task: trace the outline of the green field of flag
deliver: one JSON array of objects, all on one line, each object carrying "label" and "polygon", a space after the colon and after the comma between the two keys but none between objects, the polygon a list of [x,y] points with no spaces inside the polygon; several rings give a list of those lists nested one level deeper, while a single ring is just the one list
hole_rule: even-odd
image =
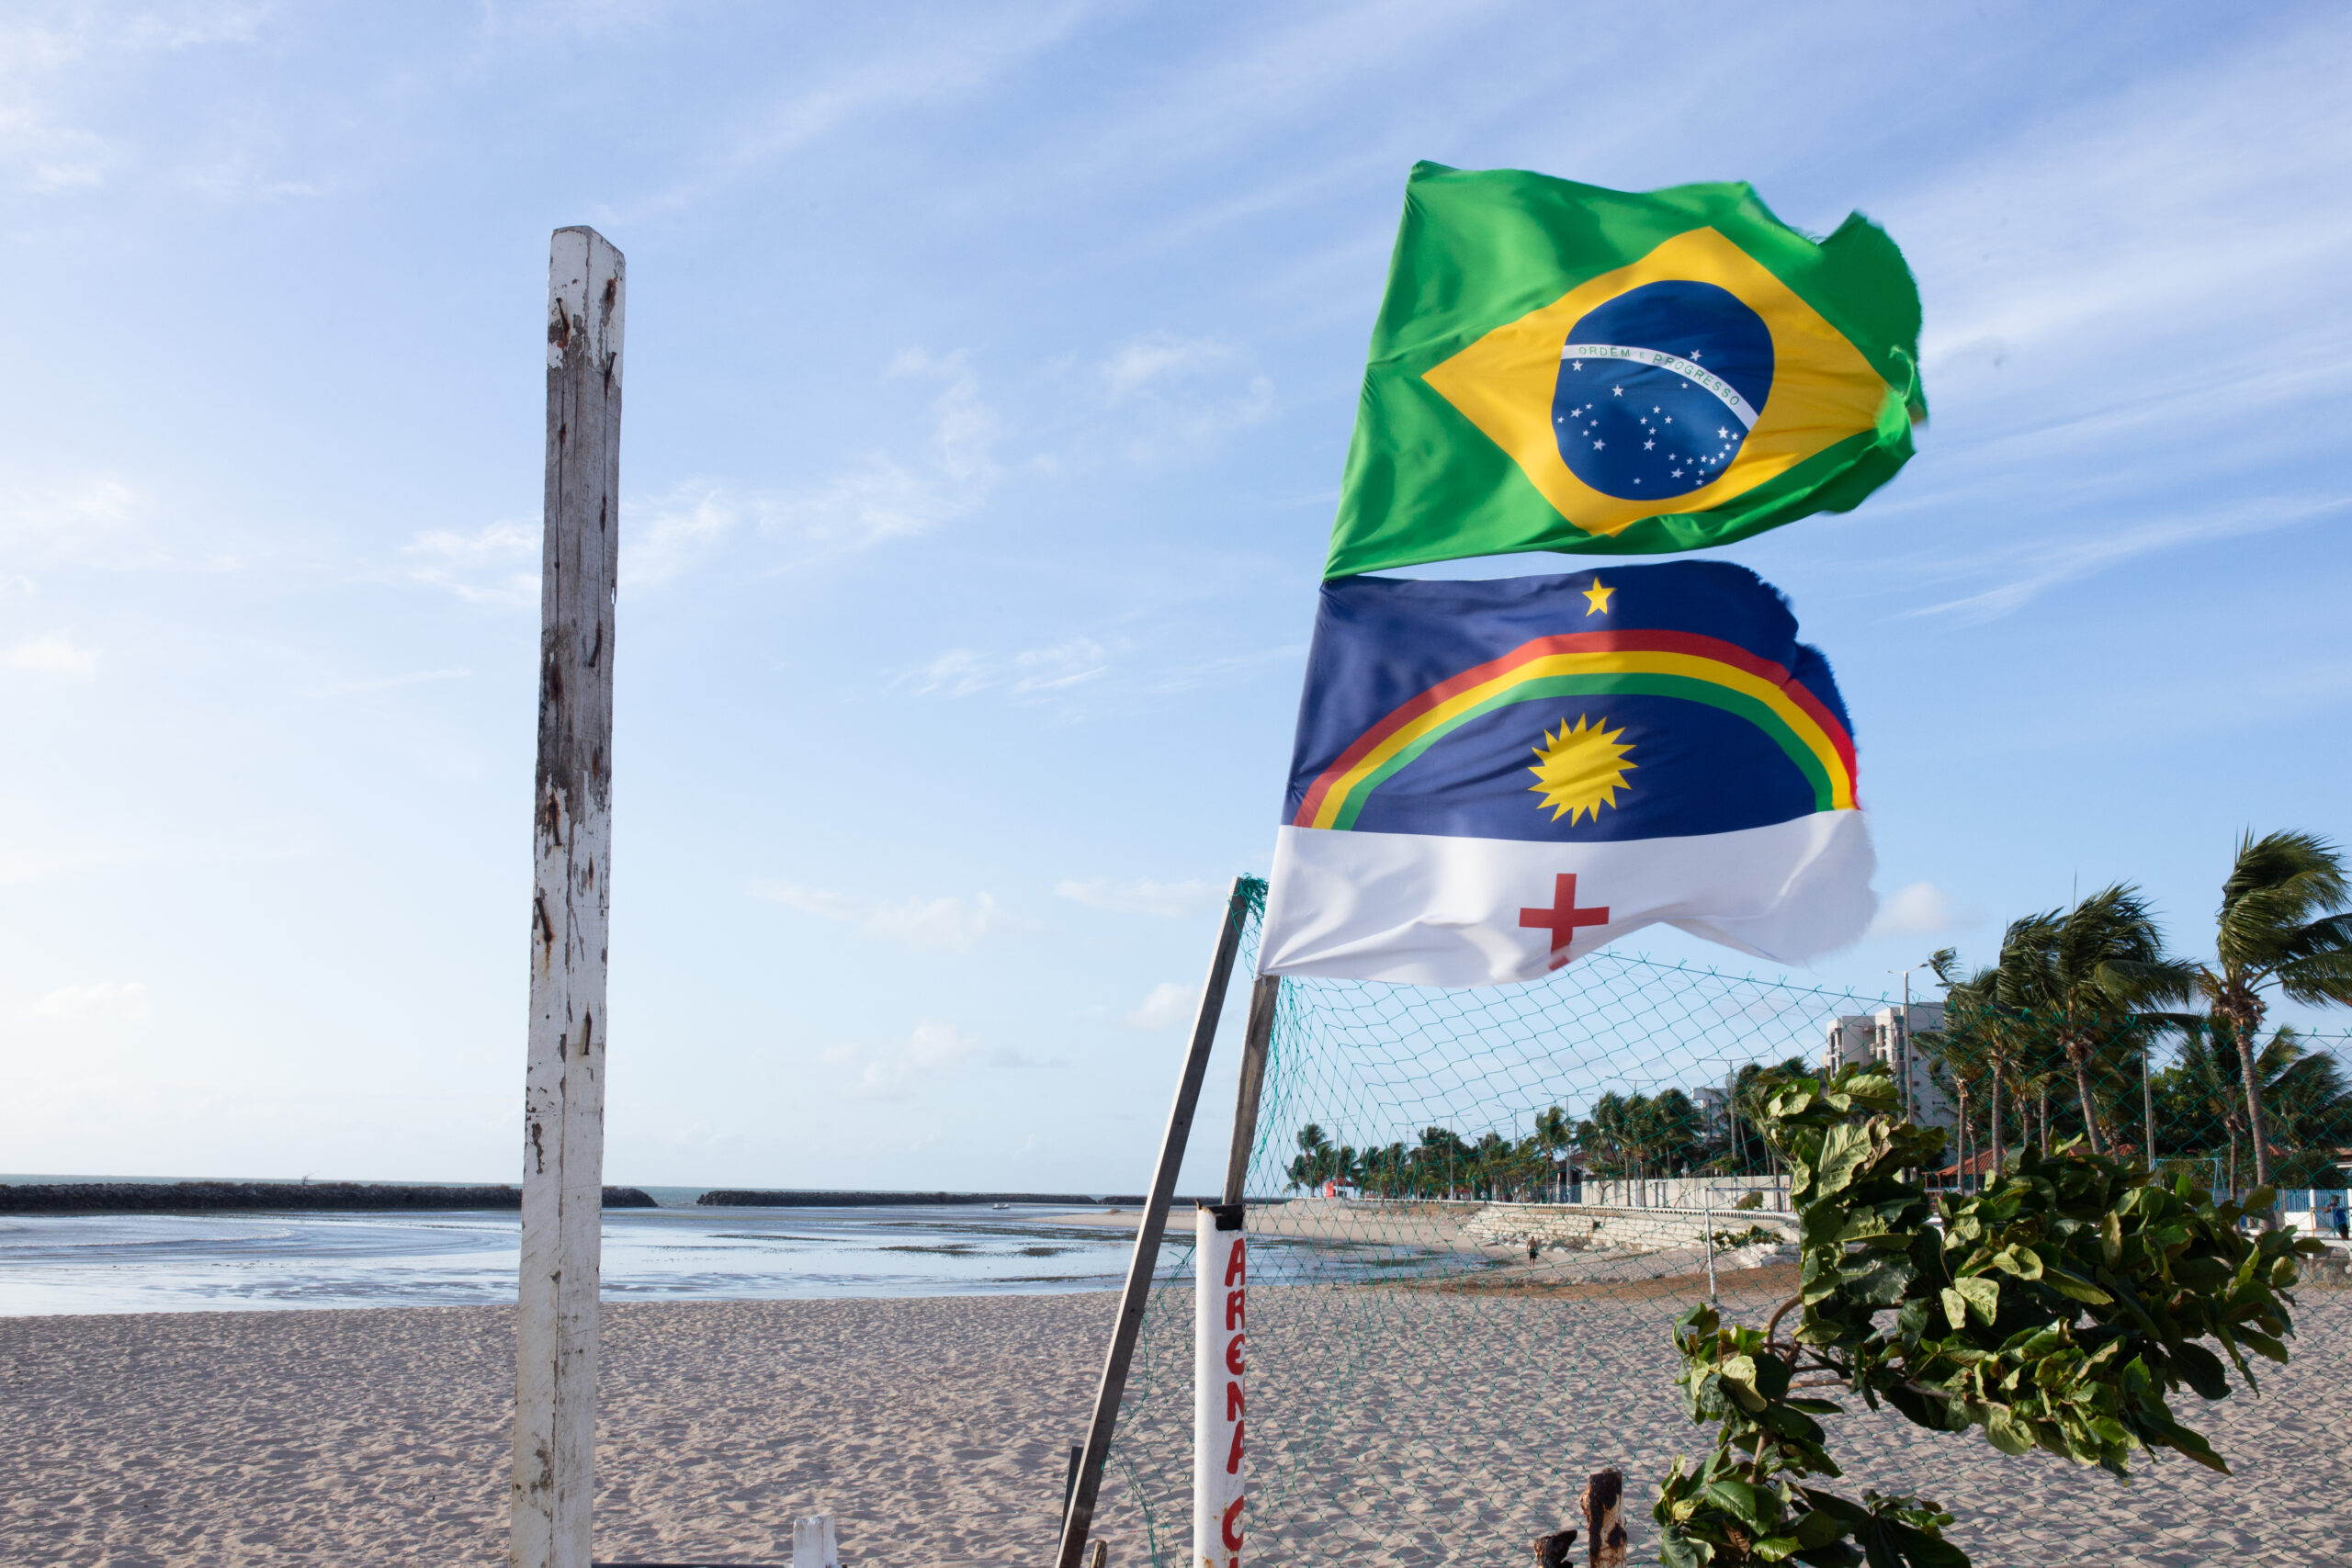
[{"label": "green field of flag", "polygon": [[1415,166],[1369,358],[1325,576],[1476,556],[1532,550],[1631,554],[1680,551],[1727,543],[1820,511],[1847,511],[1894,476],[1912,454],[1911,428],[1927,412],[1916,361],[1921,311],[1917,288],[1894,242],[1859,213],[1820,242],[1781,224],[1745,184],[1702,184],[1633,195],[1519,171],[1466,172],[1426,163]]}]

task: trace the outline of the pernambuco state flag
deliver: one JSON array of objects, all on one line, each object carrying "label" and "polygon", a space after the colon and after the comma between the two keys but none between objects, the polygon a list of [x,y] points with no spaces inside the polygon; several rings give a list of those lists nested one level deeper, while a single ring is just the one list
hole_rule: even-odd
[{"label": "pernambuco state flag", "polygon": [[1796,620],[1777,591],[1737,565],[1692,561],[1477,582],[1350,577],[1323,584],[1261,943],[1259,971],[1460,987],[1533,979],[1625,933],[1659,921],[1769,960],[1797,963],[1857,940],[1874,913],[1872,850],[1858,800],[1851,727],[1825,659],[1797,638]]},{"label": "pernambuco state flag", "polygon": [[1912,454],[1911,425],[1926,412],[1916,361],[1921,310],[1914,280],[1892,240],[1858,214],[1819,243],[1781,223],[1745,184],[1701,184],[1636,195],[1516,171],[1464,172],[1424,163],[1413,168],[1383,304],[1375,324],[1325,577],[1526,549],[1645,555],[1722,545],[1819,511],[1848,511],[1897,471]]}]

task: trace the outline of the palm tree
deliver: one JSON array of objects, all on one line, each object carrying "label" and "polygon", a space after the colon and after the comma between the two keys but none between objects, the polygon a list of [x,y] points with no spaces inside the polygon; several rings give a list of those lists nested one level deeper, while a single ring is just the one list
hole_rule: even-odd
[{"label": "palm tree", "polygon": [[1951,1036],[1941,1031],[1922,1031],[1911,1037],[1917,1053],[1926,1063],[1929,1079],[1956,1103],[1957,1137],[1954,1170],[1956,1189],[1964,1189],[1969,1173],[1969,1163],[1975,1151],[1972,1148],[1973,1126],[1971,1101],[1975,1086],[1988,1069],[1988,1060],[1966,1035]]},{"label": "palm tree", "polygon": [[2257,1185],[2269,1185],[2269,1134],[2255,1044],[2267,1005],[2264,991],[2272,987],[2290,1001],[2352,1005],[2352,892],[2337,846],[2311,833],[2280,831],[2256,838],[2249,829],[2243,837],[2224,887],[2217,921],[2216,963],[2199,971],[2198,984],[2216,1019],[2225,1021],[2237,1046]]},{"label": "palm tree", "polygon": [[1319,1186],[1330,1179],[1353,1181],[1356,1150],[1332,1145],[1319,1124],[1308,1123],[1295,1136],[1301,1154],[1291,1162],[1285,1173],[1293,1189]]},{"label": "palm tree", "polygon": [[[2347,1088],[2341,1066],[2330,1053],[2309,1049],[2292,1026],[2281,1026],[2256,1055],[2260,1100],[2278,1139],[2309,1149],[2324,1149],[2352,1135],[2352,1089]],[[2244,1092],[2240,1055],[2225,1029],[2197,1019],[2185,1027],[2179,1063],[2167,1072],[2166,1108],[2176,1119],[2195,1118],[2202,1126],[2183,1128],[2188,1143],[2209,1142],[2196,1134],[2219,1124],[2227,1141],[2228,1187],[2236,1190],[2239,1147],[2248,1140],[2249,1101]]]},{"label": "palm tree", "polygon": [[1803,1056],[1792,1056],[1774,1066],[1754,1061],[1743,1064],[1734,1076],[1730,1102],[1736,1131],[1734,1151],[1743,1171],[1760,1162],[1768,1174],[1778,1176],[1778,1156],[1759,1131],[1766,1122],[1766,1104],[1784,1082],[1814,1075],[1818,1069]]},{"label": "palm tree", "polygon": [[1470,1145],[1451,1128],[1433,1126],[1423,1129],[1419,1146],[1411,1153],[1410,1161],[1420,1167],[1429,1190],[1444,1191],[1451,1197],[1458,1188],[1460,1175],[1468,1169],[1472,1154]]},{"label": "palm tree", "polygon": [[1577,1125],[1577,1144],[1592,1157],[1596,1173],[1605,1177],[1624,1178],[1634,1174],[1634,1163],[1638,1155],[1636,1123],[1647,1101],[1639,1094],[1630,1099],[1612,1089],[1595,1100],[1589,1118]]},{"label": "palm tree", "polygon": [[1556,1104],[1537,1112],[1533,1119],[1533,1130],[1531,1142],[1550,1168],[1555,1184],[1555,1199],[1557,1195],[1558,1158],[1575,1144],[1575,1124],[1564,1109]]},{"label": "palm tree", "polygon": [[2183,1027],[2178,1063],[2169,1072],[2171,1110],[2177,1115],[2196,1118],[2201,1124],[2181,1128],[2183,1147],[2211,1146],[2210,1130],[2218,1123],[2226,1142],[2227,1156],[2225,1190],[2236,1190],[2239,1151],[2245,1134],[2247,1101],[2233,1044],[2229,1041],[2226,1028],[2213,1028],[2199,1019]]},{"label": "palm tree", "polygon": [[1933,954],[1928,963],[1946,990],[1944,1028],[1935,1032],[1935,1047],[1948,1061],[1980,1062],[1989,1080],[1988,1140],[1992,1167],[1997,1173],[2006,1158],[2006,1123],[2002,1091],[2031,1089],[2036,1065],[2036,1032],[2032,1022],[2004,1004],[2004,976],[1999,966],[1981,967],[1965,976],[1959,974],[1956,950],[1945,948]]},{"label": "palm tree", "polygon": [[2101,1129],[2091,1071],[2107,1046],[2144,1021],[2149,1004],[2185,1001],[2198,982],[2195,968],[2166,957],[2153,912],[2136,887],[2118,883],[2064,910],[2052,910],[2012,921],[2005,936],[1999,967],[2004,1002],[2015,998],[2046,1022],[2075,1081],[2087,1141],[2093,1153],[2105,1153],[2108,1142]]},{"label": "palm tree", "polygon": [[1645,1161],[1663,1175],[1679,1168],[1685,1169],[1698,1158],[1704,1120],[1696,1104],[1679,1088],[1668,1088],[1645,1101],[1640,1120]]}]

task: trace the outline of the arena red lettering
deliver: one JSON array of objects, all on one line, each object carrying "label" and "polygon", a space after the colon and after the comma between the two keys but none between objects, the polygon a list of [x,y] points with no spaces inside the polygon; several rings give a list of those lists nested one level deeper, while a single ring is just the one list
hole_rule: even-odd
[{"label": "arena red lettering", "polygon": [[1227,1292],[1225,1312],[1225,1327],[1229,1331],[1239,1331],[1244,1327],[1245,1307],[1245,1291],[1234,1290]]},{"label": "arena red lettering", "polygon": [[1245,1336],[1241,1334],[1235,1334],[1227,1345],[1224,1359],[1227,1369],[1237,1376],[1245,1375],[1247,1369],[1242,1359],[1242,1350]]},{"label": "arena red lettering", "polygon": [[1232,1245],[1226,1269],[1224,1283],[1228,1288],[1246,1282],[1246,1258],[1244,1241],[1238,1235]]}]

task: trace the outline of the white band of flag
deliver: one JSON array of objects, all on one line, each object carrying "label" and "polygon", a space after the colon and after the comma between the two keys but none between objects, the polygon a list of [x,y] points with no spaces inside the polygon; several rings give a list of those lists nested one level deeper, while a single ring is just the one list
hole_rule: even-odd
[{"label": "white band of flag", "polygon": [[1260,951],[1259,973],[1317,976],[1456,987],[1528,981],[1641,927],[1661,922],[1774,962],[1799,963],[1858,941],[1874,914],[1874,855],[1862,812],[1837,810],[1722,834],[1591,842],[1557,842],[1283,827],[1280,828]]},{"label": "white band of flag", "polygon": [[1561,360],[1629,360],[1669,371],[1716,397],[1745,429],[1752,428],[1760,414],[1727,382],[1691,361],[1661,350],[1601,344],[1570,343],[1564,347]]}]

